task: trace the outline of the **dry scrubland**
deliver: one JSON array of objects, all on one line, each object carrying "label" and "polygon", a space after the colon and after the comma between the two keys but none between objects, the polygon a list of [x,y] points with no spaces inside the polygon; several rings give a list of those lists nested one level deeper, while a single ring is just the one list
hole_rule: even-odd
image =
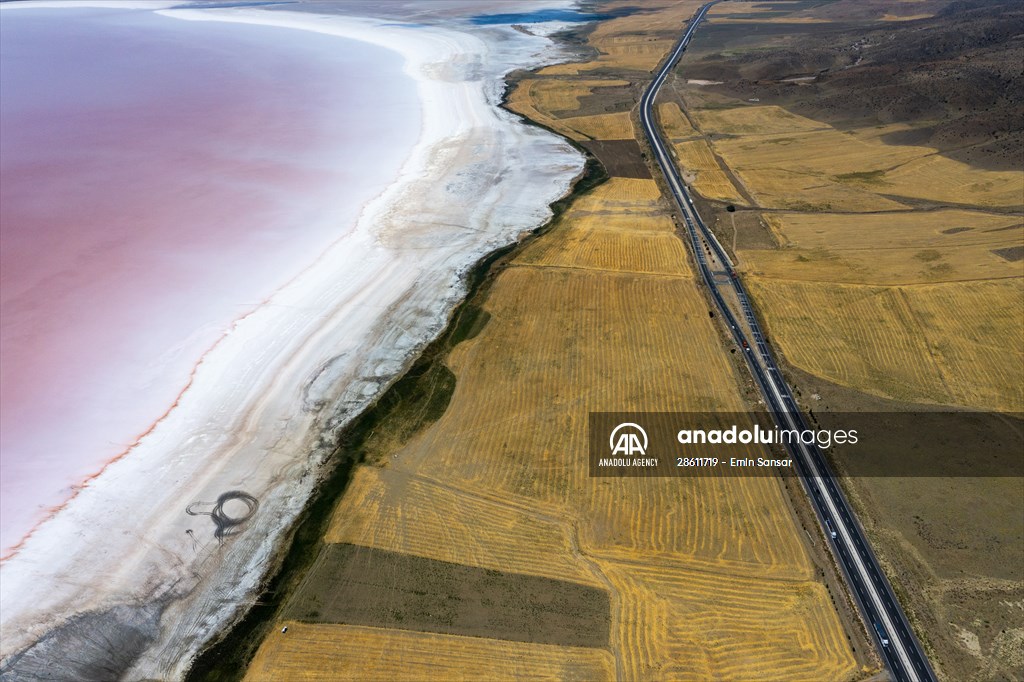
[{"label": "dry scrubland", "polygon": [[[468,636],[450,634],[451,621],[405,630],[410,614],[380,613],[381,627],[347,624],[316,622],[331,605],[325,551],[292,602],[326,605],[297,622],[285,616],[264,642],[248,672],[249,680],[374,678],[723,679],[843,680],[864,675],[790,507],[782,480],[768,477],[590,478],[587,461],[587,412],[605,410],[744,410],[741,386],[654,180],[614,177],[574,202],[555,227],[520,251],[491,283],[482,304],[482,328],[455,346],[444,361],[457,380],[449,404],[440,418],[405,441],[388,433],[401,425],[388,424],[368,442],[369,461],[357,469],[333,516],[325,541],[336,547],[369,547],[446,566],[477,567],[499,586],[515,580],[550,580],[607,595],[606,615],[577,624],[582,629],[602,621],[608,643],[597,648],[498,640],[483,625]],[[628,77],[641,81],[673,42],[680,22],[700,4],[693,2],[601,23],[590,40],[603,53],[591,64],[551,67],[521,81],[510,94],[510,107],[575,139],[620,139],[631,119],[621,106],[612,116],[580,116],[572,104]],[[389,585],[409,582],[384,565],[371,580]],[[484,598],[481,621],[501,621]],[[556,609],[540,603],[537,622],[547,622]],[[431,596],[414,589],[409,601]]]}]

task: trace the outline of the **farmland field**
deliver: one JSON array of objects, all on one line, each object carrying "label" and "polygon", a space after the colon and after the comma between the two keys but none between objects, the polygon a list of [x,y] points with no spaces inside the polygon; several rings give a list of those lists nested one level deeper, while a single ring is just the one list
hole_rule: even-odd
[{"label": "farmland field", "polygon": [[721,168],[707,142],[702,139],[680,141],[673,145],[674,152],[692,187],[708,199],[741,204],[746,203],[728,176]]},{"label": "farmland field", "polygon": [[[716,5],[707,28],[684,57],[661,107],[679,106],[696,128],[672,133],[682,169],[705,204],[704,217],[731,250],[769,338],[804,409],[825,423],[841,428],[845,413],[862,410],[914,414],[940,409],[992,411],[1012,417],[1024,411],[1024,168],[1020,165],[1019,124],[1004,132],[992,127],[996,105],[973,92],[967,82],[1019,66],[1019,48],[1012,38],[1021,18],[997,2],[969,17],[950,12],[939,21],[918,24],[946,6],[942,3],[732,3]],[[1023,598],[1019,556],[1024,552],[1024,483],[1019,477],[929,475],[927,467],[916,476],[849,476],[842,482],[941,680],[1020,679]],[[933,461],[975,462],[995,448],[992,429],[963,433],[954,430],[922,446]],[[733,201],[700,184],[710,149],[753,203]],[[1006,46],[962,40],[967,30],[992,33],[992,27],[1005,27],[1009,36]],[[1014,88],[995,89],[1008,120],[1019,121],[1021,100]],[[936,58],[933,45],[959,45]],[[963,65],[976,70],[965,80]]]},{"label": "farmland field", "polygon": [[[658,199],[653,181],[611,179],[569,210],[557,227],[530,245],[500,274],[486,298],[487,323],[476,336],[457,345],[445,361],[457,378],[454,395],[442,417],[395,451],[384,451],[356,471],[354,481],[336,510],[326,540],[334,546],[362,547],[488,570],[496,586],[517,576],[538,576],[608,594],[610,637],[585,658],[597,680],[614,677],[613,669],[626,679],[662,679],[688,674],[771,679],[848,679],[862,670],[796,525],[780,480],[766,477],[590,478],[587,473],[587,412],[602,410],[742,410],[739,381],[723,349],[672,225],[661,216],[643,216]],[[420,641],[388,612],[378,616],[380,629],[372,630],[362,610],[356,622],[303,626],[294,646],[275,633],[264,644],[249,679],[268,679],[273,673],[332,657],[351,662],[348,670],[375,669],[383,641]],[[329,606],[346,584],[316,577],[347,573],[325,553],[293,598],[292,604],[325,604],[304,620],[330,623]],[[414,669],[427,665],[440,677],[489,675],[493,661],[420,654],[413,645]],[[484,628],[473,644],[515,668],[526,654]],[[359,648],[331,640],[334,628],[356,626],[367,646]],[[610,229],[596,226],[595,217],[615,216]],[[423,600],[437,589],[436,577],[425,583]],[[345,666],[333,662],[335,674],[345,676]],[[390,572],[384,565],[359,575]]]},{"label": "farmland field", "polygon": [[693,127],[674,101],[658,105],[658,111],[659,121],[662,129],[669,138],[675,140],[686,139],[697,135],[697,131]]},{"label": "farmland field", "polygon": [[755,106],[729,110],[734,116],[720,124],[716,119],[712,127],[704,123],[708,117],[698,117],[704,128],[743,136],[717,142],[716,149],[766,208],[788,208],[783,192],[815,188],[816,195],[826,196],[831,192],[841,196],[829,208],[852,211],[884,210],[902,198],[999,208],[1022,206],[1019,175],[1011,171],[989,171],[976,169],[964,163],[935,154],[935,150],[925,147],[888,145],[873,136],[861,136],[829,128],[807,132],[794,123],[791,128],[781,131],[777,115],[765,116]]},{"label": "farmland field", "polygon": [[[683,58],[673,94],[660,104],[672,125],[680,125],[674,108],[684,107],[697,129],[682,129],[674,146],[680,166],[698,194],[718,203],[718,225],[736,225],[735,218],[724,219],[721,202],[757,213],[771,241],[735,233],[737,269],[745,275],[760,312],[781,354],[796,367],[834,382],[883,397],[916,402],[1015,411],[1024,407],[1019,386],[1024,383],[1024,355],[1017,340],[1024,325],[1024,267],[1022,261],[1024,181],[1019,170],[984,170],[939,153],[935,148],[885,141],[912,128],[905,122],[839,128],[768,102],[734,100],[707,86],[689,84],[685,76],[689,61],[703,57]],[[716,6],[711,17],[736,16],[814,17],[826,8],[773,6],[746,3]],[[728,171],[756,204],[745,202]],[[741,49],[757,49],[757,42],[744,36]],[[702,45],[698,55],[710,54],[710,45]]]},{"label": "farmland field", "polygon": [[559,126],[578,132],[586,138],[602,140],[632,140],[636,138],[628,111],[620,113],[602,114],[559,119]]},{"label": "farmland field", "polygon": [[298,679],[325,682],[342,679],[393,679],[500,680],[586,680],[609,679],[614,675],[614,662],[608,651],[582,647],[565,647],[490,639],[347,625],[318,624],[284,621],[287,633],[275,632],[267,639],[249,668],[245,680],[250,681]]},{"label": "farmland field", "polygon": [[602,89],[620,88],[630,82],[616,78],[598,79],[573,79],[567,78],[551,79],[530,78],[519,81],[511,90],[507,99],[510,107],[534,121],[543,124],[576,141],[588,139],[634,139],[628,112],[583,115],[580,110],[582,98],[600,93]]},{"label": "farmland field", "polygon": [[1018,341],[1021,330],[1021,304],[1024,299],[1024,281],[1016,279],[892,287],[772,280],[749,278],[752,294],[766,312],[768,332],[793,364],[823,378],[881,396],[912,402],[930,402],[1016,412],[1024,410]]},{"label": "farmland field", "polygon": [[771,335],[789,362],[823,378],[876,395],[917,403],[931,403],[1015,412],[1024,409],[1024,355],[1019,344],[1020,329],[1024,328],[1024,278],[1020,262],[1004,255],[1024,238],[1024,224],[1019,216],[949,209],[863,215],[771,213],[764,218],[780,248],[741,250],[739,268],[745,275]]}]

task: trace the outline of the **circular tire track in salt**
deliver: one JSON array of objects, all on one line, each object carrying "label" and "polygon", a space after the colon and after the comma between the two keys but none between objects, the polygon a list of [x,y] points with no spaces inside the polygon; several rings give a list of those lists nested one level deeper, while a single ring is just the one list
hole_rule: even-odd
[{"label": "circular tire track in salt", "polygon": [[[222,541],[226,537],[233,535],[241,531],[238,527],[250,519],[258,511],[259,503],[257,498],[250,494],[239,490],[233,490],[222,493],[213,504],[212,512],[196,511],[195,507],[210,504],[203,502],[196,502],[186,507],[186,513],[192,516],[209,515],[216,527],[214,534],[218,541]],[[224,508],[226,504],[238,500],[246,509],[241,515],[233,516],[227,513]]]}]

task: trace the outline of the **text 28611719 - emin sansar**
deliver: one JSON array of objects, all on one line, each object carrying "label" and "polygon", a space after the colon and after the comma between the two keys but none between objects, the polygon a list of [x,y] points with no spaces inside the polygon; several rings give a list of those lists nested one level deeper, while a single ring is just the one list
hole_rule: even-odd
[{"label": "text 28611719 - emin sansar", "polygon": [[718,467],[741,468],[751,467],[760,468],[792,468],[792,460],[788,458],[778,459],[759,457],[755,458],[745,457],[741,458],[733,457],[727,459],[715,457],[676,457],[676,467],[697,468],[711,468]]}]

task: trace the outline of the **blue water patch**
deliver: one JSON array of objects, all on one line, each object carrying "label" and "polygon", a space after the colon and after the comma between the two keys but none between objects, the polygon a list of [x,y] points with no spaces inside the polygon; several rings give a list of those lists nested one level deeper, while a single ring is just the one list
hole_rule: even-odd
[{"label": "blue water patch", "polygon": [[521,24],[538,23],[553,21],[574,22],[586,22],[610,19],[628,15],[637,12],[639,8],[627,7],[604,13],[590,13],[567,9],[546,9],[523,13],[510,13],[478,15],[471,18],[471,22],[478,25]]},{"label": "blue water patch", "polygon": [[259,7],[272,5],[289,4],[296,4],[298,0],[240,0],[236,1],[218,2],[202,3],[190,2],[185,4],[173,6],[169,9],[217,9],[228,8]]}]

